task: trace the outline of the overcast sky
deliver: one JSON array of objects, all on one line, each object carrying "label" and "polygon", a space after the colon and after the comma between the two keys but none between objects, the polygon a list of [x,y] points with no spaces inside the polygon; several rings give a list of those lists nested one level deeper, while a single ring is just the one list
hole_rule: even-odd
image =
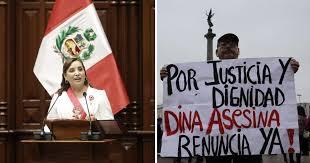
[{"label": "overcast sky", "polygon": [[[300,69],[295,75],[296,93],[302,95],[301,102],[310,102],[310,25],[310,0],[258,0],[254,1],[244,0],[235,0],[231,1],[227,0],[197,0],[193,1],[183,0],[157,0],[157,73],[158,77],[157,82],[157,104],[162,104],[162,96],[163,88],[161,80],[159,78],[159,72],[161,67],[166,64],[199,61],[206,61],[207,42],[203,35],[207,33],[208,27],[207,19],[205,12],[211,8],[216,13],[212,19],[213,25],[213,33],[217,34],[214,40],[214,52],[217,39],[222,35],[226,33],[235,33],[239,38],[240,58],[272,57],[293,57],[300,62]],[[213,58],[216,59],[215,52]]]}]

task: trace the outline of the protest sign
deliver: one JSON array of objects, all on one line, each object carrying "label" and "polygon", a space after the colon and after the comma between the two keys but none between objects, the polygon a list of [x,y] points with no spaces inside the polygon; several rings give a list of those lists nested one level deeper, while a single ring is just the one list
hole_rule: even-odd
[{"label": "protest sign", "polygon": [[238,59],[178,64],[171,64],[167,66],[168,75],[164,80],[164,101],[163,106],[164,134],[163,132],[161,155],[164,157],[189,157],[197,155],[204,156],[237,155],[280,154],[280,153],[299,152],[298,127],[297,111],[294,78],[294,74],[290,66],[290,58],[254,58],[250,59]]}]

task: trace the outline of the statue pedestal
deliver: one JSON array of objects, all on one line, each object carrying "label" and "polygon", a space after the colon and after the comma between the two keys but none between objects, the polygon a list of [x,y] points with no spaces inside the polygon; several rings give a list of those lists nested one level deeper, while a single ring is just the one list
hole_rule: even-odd
[{"label": "statue pedestal", "polygon": [[217,35],[213,33],[212,34],[212,30],[211,28],[208,29],[208,33],[203,36],[207,39],[207,61],[212,60],[213,60],[213,38]]}]

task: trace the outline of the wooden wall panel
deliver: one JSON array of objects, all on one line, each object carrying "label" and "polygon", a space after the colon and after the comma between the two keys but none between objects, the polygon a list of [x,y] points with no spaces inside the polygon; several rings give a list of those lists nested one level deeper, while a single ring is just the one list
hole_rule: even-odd
[{"label": "wooden wall panel", "polygon": [[8,126],[8,115],[7,102],[1,101],[0,104],[0,130],[6,130]]},{"label": "wooden wall panel", "polygon": [[143,57],[142,55],[143,61],[143,69],[142,67],[143,75],[143,106],[144,104],[143,111],[143,130],[155,130],[155,123],[154,119],[155,115],[155,63],[155,0],[144,0],[143,3],[143,17],[142,15],[143,23],[143,34],[142,41]]},{"label": "wooden wall panel", "polygon": [[100,20],[107,37],[108,40],[112,49],[112,53],[113,52],[118,48],[116,47],[117,43],[117,28],[116,30],[117,24],[117,10],[116,6],[108,3],[103,3],[95,2],[94,4],[96,8],[98,16]]},{"label": "wooden wall panel", "polygon": [[[143,125],[142,122],[142,115],[140,111],[143,110],[142,96],[142,92],[143,86],[141,88],[142,82],[142,77],[141,70],[142,68],[141,52],[139,49],[139,45],[141,45],[141,34],[139,34],[140,29],[139,24],[141,24],[141,20],[139,18],[139,10],[137,2],[131,1],[130,5],[129,5],[127,13],[129,16],[128,21],[129,27],[127,32],[128,38],[128,43],[127,54],[125,54],[126,58],[125,57],[126,66],[124,70],[127,75],[125,79],[126,79],[126,85],[128,89],[129,87],[129,92],[131,92],[130,97],[137,97],[135,98],[131,98],[132,103],[131,104],[131,108],[128,109],[128,112],[133,116],[135,116],[135,119],[131,119],[132,124],[129,125],[133,127],[133,129],[137,129],[141,130]],[[136,87],[131,87],[132,85],[136,85]]]},{"label": "wooden wall panel", "polygon": [[34,63],[36,58],[36,54],[41,41],[40,30],[40,13],[39,9],[23,9],[21,14],[21,22],[19,22],[19,29],[20,33],[19,33],[18,37],[20,37],[20,48],[17,55],[18,57],[18,63],[17,65],[19,68],[17,75],[19,77],[18,81],[21,82],[20,85],[22,89],[22,96],[23,100],[28,99],[38,98],[39,92],[39,88],[38,90],[39,83],[32,71]]},{"label": "wooden wall panel", "polygon": [[16,47],[17,45],[16,58],[16,76],[17,98],[16,105],[19,112],[16,112],[16,128],[39,128],[42,117],[42,110],[46,110],[48,104],[45,99],[45,94],[41,85],[35,76],[33,72],[33,68],[41,41],[44,29],[43,25],[45,20],[42,20],[42,11],[40,8],[40,4],[34,2],[31,6],[29,3],[18,3],[17,12],[17,24],[19,24],[16,30],[17,36],[17,40]]},{"label": "wooden wall panel", "polygon": [[155,147],[154,136],[153,139],[149,139],[151,138],[143,140],[143,147],[144,151],[142,152],[144,152],[143,157],[143,161],[144,163],[149,162],[153,162],[155,159]]},{"label": "wooden wall panel", "polygon": [[140,36],[139,31],[139,3],[136,1],[95,1],[95,6],[100,19],[110,44],[119,69],[121,75],[128,93],[130,104],[122,111],[116,115],[116,119],[120,119],[127,128],[132,130],[136,130],[141,129],[141,123],[140,118],[141,116],[139,111],[142,107],[141,94],[141,75],[139,71],[141,67],[140,64],[139,39]]},{"label": "wooden wall panel", "polygon": [[5,1],[0,1],[0,80],[0,126],[0,130],[6,130],[8,126],[8,104],[7,91],[8,93],[7,86],[8,79],[7,76],[7,70],[8,65],[7,60],[8,55],[7,50],[7,36],[9,35],[7,32],[7,18],[8,14],[7,10],[7,2]]},{"label": "wooden wall panel", "polygon": [[119,58],[118,65],[121,65],[120,70],[122,76],[127,90],[130,101],[130,103],[124,111],[120,113],[122,120],[127,128],[134,130],[140,130],[142,125],[140,120],[141,116],[139,111],[142,110],[142,102],[141,93],[142,89],[141,84],[141,80],[142,74],[138,71],[141,69],[140,58],[140,52],[138,48],[139,42],[139,13],[139,6],[138,2],[134,1],[120,1],[118,9],[119,9],[118,34],[118,45],[123,48],[118,48],[116,57]]},{"label": "wooden wall panel", "polygon": [[[7,6],[5,2],[1,1],[0,2],[0,40],[0,75],[1,79],[6,79],[6,65],[7,65],[5,61],[6,61],[6,50],[7,46],[6,41],[7,36],[6,31],[6,24],[7,18],[6,20],[7,12]],[[5,101],[5,96],[6,96],[5,92],[6,80],[0,80],[0,99],[1,101]]]},{"label": "wooden wall panel", "polygon": [[5,142],[1,142],[0,140],[0,163],[6,163],[7,161],[6,150],[6,146],[7,146]]},{"label": "wooden wall panel", "polygon": [[[142,69],[143,81],[143,110],[141,111],[143,115],[143,130],[147,130],[154,131],[155,129],[155,120],[154,122],[155,116],[155,0],[143,0],[142,13],[142,61],[143,65]],[[155,142],[154,140],[155,136],[149,137],[144,138],[143,143],[143,162],[152,162],[155,158]]]}]

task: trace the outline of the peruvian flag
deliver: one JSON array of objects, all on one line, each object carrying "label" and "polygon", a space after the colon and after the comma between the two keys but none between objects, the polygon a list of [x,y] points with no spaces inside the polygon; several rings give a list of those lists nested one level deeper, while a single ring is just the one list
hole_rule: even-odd
[{"label": "peruvian flag", "polygon": [[128,97],[117,67],[113,54],[97,14],[93,3],[89,0],[56,0],[42,41],[34,67],[34,72],[36,76],[46,90],[51,96],[59,89],[62,78],[62,69],[63,63],[67,58],[78,57],[83,60],[87,73],[88,79],[92,86],[99,89],[104,89],[106,92],[114,114],[118,112],[129,103]]}]

